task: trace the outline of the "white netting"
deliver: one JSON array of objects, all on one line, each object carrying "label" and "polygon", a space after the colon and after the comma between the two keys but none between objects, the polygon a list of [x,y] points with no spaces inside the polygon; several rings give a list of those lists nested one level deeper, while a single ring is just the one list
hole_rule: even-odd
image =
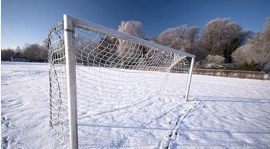
[{"label": "white netting", "polygon": [[[113,37],[87,30],[76,28],[75,33],[76,78],[77,88],[78,129],[79,131],[79,148],[112,148],[116,147],[133,148],[145,148],[157,146],[161,138],[150,137],[146,140],[143,136],[150,133],[159,133],[167,129],[152,129],[152,127],[158,127],[157,121],[161,123],[164,112],[172,110],[178,105],[171,105],[172,109],[164,109],[155,102],[163,99],[184,100],[183,96],[185,92],[189,68],[189,61],[184,56],[174,53],[139,44],[135,42]],[[50,53],[49,57],[50,67],[51,124],[55,129],[60,139],[66,144],[68,144],[68,123],[65,64],[65,58],[63,34],[63,25],[60,23],[52,28],[49,34],[49,45]],[[170,105],[170,102],[163,102]]]},{"label": "white netting", "polygon": [[49,33],[49,56],[48,58],[50,70],[49,70],[50,92],[50,125],[54,128],[57,135],[64,145],[69,143],[68,131],[69,133],[68,120],[68,110],[67,91],[66,81],[65,58],[64,46],[63,27],[63,22],[61,22],[54,26],[53,26]]}]

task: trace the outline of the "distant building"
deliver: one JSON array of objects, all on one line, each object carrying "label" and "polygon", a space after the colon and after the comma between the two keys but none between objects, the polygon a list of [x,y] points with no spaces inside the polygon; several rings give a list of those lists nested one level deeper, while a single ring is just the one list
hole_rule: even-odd
[{"label": "distant building", "polygon": [[24,62],[29,61],[26,57],[19,52],[18,52],[12,56],[11,59],[12,62]]}]

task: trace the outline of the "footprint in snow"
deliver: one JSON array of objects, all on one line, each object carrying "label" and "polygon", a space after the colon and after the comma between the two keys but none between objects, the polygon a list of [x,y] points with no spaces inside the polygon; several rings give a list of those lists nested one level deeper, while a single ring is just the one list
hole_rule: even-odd
[{"label": "footprint in snow", "polygon": [[3,125],[6,126],[8,129],[10,126],[10,124],[9,119],[4,116],[2,116],[1,119],[1,124],[5,124]]}]

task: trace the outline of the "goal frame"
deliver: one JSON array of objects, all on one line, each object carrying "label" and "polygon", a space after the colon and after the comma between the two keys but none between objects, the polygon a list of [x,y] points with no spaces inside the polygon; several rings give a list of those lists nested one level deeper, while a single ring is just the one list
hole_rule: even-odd
[{"label": "goal frame", "polygon": [[74,52],[75,44],[75,27],[92,31],[107,35],[113,37],[133,42],[146,46],[150,46],[154,48],[179,54],[191,58],[191,62],[188,77],[185,94],[184,97],[187,102],[188,99],[191,81],[195,55],[191,54],[178,50],[148,41],[134,36],[119,32],[115,30],[95,24],[84,20],[80,19],[65,14],[63,15],[64,27],[64,42],[66,61],[66,69],[67,91],[68,104],[69,120],[69,128],[70,148],[74,149],[78,149],[78,135],[77,112],[77,102],[76,71],[76,67],[75,50]]}]

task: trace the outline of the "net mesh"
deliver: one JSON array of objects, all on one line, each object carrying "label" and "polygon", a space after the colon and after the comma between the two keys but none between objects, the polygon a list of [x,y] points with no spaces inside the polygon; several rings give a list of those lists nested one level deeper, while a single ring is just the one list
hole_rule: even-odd
[{"label": "net mesh", "polygon": [[49,41],[49,56],[48,58],[50,71],[49,69],[50,94],[50,124],[54,129],[57,135],[56,135],[61,141],[62,144],[67,145],[69,142],[68,131],[69,133],[68,120],[68,108],[67,93],[66,78],[65,59],[63,29],[63,22],[59,22],[59,23],[52,27],[49,33],[48,39]]},{"label": "net mesh", "polygon": [[[153,147],[157,145],[160,140],[157,134],[165,134],[161,131],[169,131],[166,129],[162,129],[162,124],[164,113],[168,113],[177,107],[177,101],[173,102],[160,102],[163,100],[183,100],[183,96],[185,92],[188,76],[189,62],[184,56],[174,53],[139,44],[133,41],[113,37],[84,29],[76,28],[74,33],[75,39],[76,74],[77,96],[79,143],[79,148],[109,148],[120,147],[130,148]],[[53,26],[49,33],[49,52],[50,74],[50,97],[51,124],[55,130],[57,135],[62,142],[68,146],[68,121],[66,83],[65,57],[63,31],[63,22]],[[143,136],[153,134],[153,137],[144,138]]]}]

